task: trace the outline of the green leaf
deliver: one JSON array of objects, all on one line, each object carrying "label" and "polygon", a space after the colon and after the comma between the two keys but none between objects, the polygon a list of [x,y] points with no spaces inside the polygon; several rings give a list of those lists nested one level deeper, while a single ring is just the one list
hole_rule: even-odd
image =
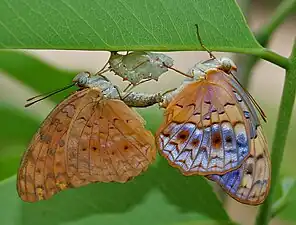
[{"label": "green leaf", "polygon": [[[271,211],[272,217],[273,218],[277,216],[286,209],[289,205],[293,204],[293,200],[294,202],[296,199],[291,198],[291,194],[296,186],[296,181],[295,179],[290,177],[287,177],[281,180],[281,185],[280,189],[279,187],[275,188],[277,189],[276,191],[277,193],[279,188],[281,193],[279,198],[273,203]],[[277,194],[276,192],[275,196]]]},{"label": "green leaf", "polygon": [[132,0],[93,0],[75,1],[71,0],[53,1],[32,0],[26,1],[10,0],[0,2],[0,44],[0,48],[71,49],[124,50],[186,50],[201,49],[196,37],[196,30],[194,24],[199,24],[201,35],[207,47],[214,50],[235,51],[242,51],[242,49],[257,49],[261,48],[250,31],[239,8],[234,0],[223,1],[219,0],[206,1],[202,0],[181,0],[175,1],[153,0],[146,1]]},{"label": "green leaf", "polygon": [[27,144],[32,136],[35,132],[39,124],[39,123],[27,114],[20,110],[8,104],[2,103],[0,105],[0,122],[1,126],[5,127],[5,129],[0,129],[0,140],[1,144],[0,155],[3,154],[3,148],[12,145],[10,144],[17,145],[23,145]]},{"label": "green leaf", "polygon": [[[49,200],[35,203],[24,203],[20,200],[16,198],[17,194],[15,190],[15,177],[0,183],[0,204],[2,221],[6,221],[5,225],[16,224],[35,224],[44,225],[67,224],[79,225],[82,224],[106,224],[110,225],[115,224],[129,225],[148,224],[163,225],[168,224],[195,221],[202,224],[212,223],[219,220],[219,224],[229,224],[230,221],[225,211],[205,179],[199,176],[185,177],[167,164],[166,160],[162,159],[156,167],[152,167],[146,172],[132,181],[125,184],[119,184],[113,183],[105,184],[99,183],[86,186],[61,192]],[[21,215],[21,220],[17,219],[17,215]]]},{"label": "green leaf", "polygon": [[[0,162],[0,172],[1,170],[0,177],[0,181],[1,181],[10,177],[16,173],[18,166],[20,163],[21,154],[13,156],[9,156],[3,157],[1,155]],[[19,148],[15,151],[17,151],[21,150],[21,148]]]},{"label": "green leaf", "polygon": [[[296,220],[295,210],[296,206],[296,186],[295,179],[290,177],[287,181],[284,177],[284,179],[282,179],[281,184],[282,187],[277,187],[277,193],[278,197],[279,196],[278,200],[273,204],[272,209],[272,216],[275,217],[280,218],[284,220],[287,220],[295,222]],[[285,191],[283,185],[287,186],[285,187]],[[280,192],[282,194],[278,194]]]},{"label": "green leaf", "polygon": [[35,132],[39,124],[38,122],[31,117],[20,110],[5,103],[0,103],[0,124],[6,129],[0,129],[0,140],[1,144],[0,153],[0,180],[6,179],[16,173],[17,169],[19,165],[20,159],[23,153],[26,149],[26,146],[29,142],[32,136]]}]

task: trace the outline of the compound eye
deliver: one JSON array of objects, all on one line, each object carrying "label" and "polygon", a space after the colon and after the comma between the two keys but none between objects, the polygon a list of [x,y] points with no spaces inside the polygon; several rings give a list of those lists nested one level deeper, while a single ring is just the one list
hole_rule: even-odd
[{"label": "compound eye", "polygon": [[224,72],[228,73],[232,70],[236,71],[237,69],[236,65],[234,63],[231,59],[227,58],[221,58],[220,60],[221,64],[221,68]]},{"label": "compound eye", "polygon": [[222,68],[225,72],[229,72],[230,71],[232,67],[231,62],[227,59],[223,58],[222,60],[221,58],[221,64]]},{"label": "compound eye", "polygon": [[88,81],[90,74],[89,72],[82,72],[78,74],[77,74],[72,81],[75,83],[77,83],[78,86],[82,86],[82,87],[86,85]]}]

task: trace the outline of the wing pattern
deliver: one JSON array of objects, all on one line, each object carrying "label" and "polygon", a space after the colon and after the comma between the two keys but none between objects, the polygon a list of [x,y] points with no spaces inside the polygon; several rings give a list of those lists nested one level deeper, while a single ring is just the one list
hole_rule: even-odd
[{"label": "wing pattern", "polygon": [[209,175],[207,178],[214,181],[218,184],[233,198],[243,203],[253,205],[257,205],[262,203],[268,195],[271,181],[271,166],[267,143],[261,125],[260,127],[259,119],[252,104],[242,89],[237,84],[234,79],[232,80],[234,89],[233,90],[238,101],[251,128],[251,137],[250,154],[246,160],[243,163],[240,168],[224,174],[225,175]]},{"label": "wing pattern", "polygon": [[165,112],[165,119],[156,136],[158,146],[162,155],[166,157],[171,165],[180,169],[183,174],[187,175],[196,174],[200,175],[219,174],[223,174],[240,166],[250,153],[250,149],[251,127],[244,115],[244,111],[242,110],[234,92],[232,91],[232,87],[228,82],[221,80],[221,73],[208,74],[207,80],[203,80],[190,83],[184,87],[182,91],[178,94],[168,106]]},{"label": "wing pattern", "polygon": [[33,138],[27,151],[24,155],[19,169],[17,187],[19,195],[24,201],[32,202],[49,198],[64,189],[82,186],[94,182],[126,182],[147,169],[149,164],[155,159],[156,151],[153,135],[149,131],[145,130],[143,120],[131,109],[121,101],[117,100],[105,99],[101,94],[100,90],[95,88],[88,88],[77,92],[69,97],[61,103],[51,112]]},{"label": "wing pattern", "polygon": [[262,203],[265,199],[268,194],[270,185],[270,178],[271,174],[269,153],[267,148],[267,144],[263,135],[261,127],[257,127],[257,137],[252,140],[252,144],[251,153],[247,159],[245,160],[240,168],[227,173],[223,175],[211,175],[207,176],[207,178],[214,181],[220,185],[230,196],[239,201],[246,204],[257,205]]},{"label": "wing pattern", "polygon": [[[185,175],[204,175],[209,179],[220,185],[231,197],[244,204],[255,205],[261,204],[265,199],[269,192],[271,177],[271,171],[270,158],[267,143],[254,106],[254,101],[244,90],[232,74],[228,74],[221,70],[214,68],[208,68],[207,72],[199,71],[199,78],[183,85],[181,91],[174,93],[174,97],[164,98],[167,100],[163,123],[156,134],[156,139],[160,152],[169,162],[172,166],[177,168]],[[263,110],[259,113],[265,117]]]}]

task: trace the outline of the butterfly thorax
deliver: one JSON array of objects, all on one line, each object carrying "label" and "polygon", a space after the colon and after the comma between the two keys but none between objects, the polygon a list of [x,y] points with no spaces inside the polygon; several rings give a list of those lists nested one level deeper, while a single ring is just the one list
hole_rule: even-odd
[{"label": "butterfly thorax", "polygon": [[190,79],[194,80],[198,80],[199,79],[212,70],[218,70],[216,69],[223,71],[228,74],[229,73],[234,70],[235,71],[236,70],[236,66],[232,60],[228,58],[224,57],[223,58],[217,59],[209,59],[205,61],[199,62],[192,67],[188,72],[188,74],[193,75],[193,78]]},{"label": "butterfly thorax", "polygon": [[203,64],[204,63],[200,63],[195,65],[197,65],[198,66],[192,68],[189,72],[194,77],[192,78],[186,79],[181,86],[173,91],[168,93],[163,96],[163,100],[161,104],[161,106],[165,109],[178,93],[179,93],[188,85],[194,83],[197,85],[192,85],[192,92],[198,91],[198,89],[203,89],[203,91],[209,90],[210,93],[211,87],[209,87],[213,84],[218,85],[222,85],[226,88],[230,89],[231,91],[231,87],[228,82],[229,78],[228,74],[227,74],[223,71],[216,68],[210,67],[209,63]]},{"label": "butterfly thorax", "polygon": [[103,76],[102,75],[92,76],[87,72],[81,72],[83,73],[79,73],[73,80],[73,82],[76,82],[77,86],[81,88],[99,88],[102,93],[104,97],[111,99],[120,99],[120,96],[117,88],[107,79]]},{"label": "butterfly thorax", "polygon": [[72,80],[77,84],[77,86],[83,89],[86,88],[90,88],[92,89],[97,88],[101,92],[104,97],[103,99],[114,99],[121,100],[127,105],[131,107],[138,107],[138,108],[151,106],[162,101],[162,96],[158,93],[151,94],[139,92],[131,92],[123,97],[122,98],[122,93],[120,92],[118,87],[114,85],[105,77],[101,75],[94,76],[90,76],[90,74],[86,72],[83,72],[79,74]]}]

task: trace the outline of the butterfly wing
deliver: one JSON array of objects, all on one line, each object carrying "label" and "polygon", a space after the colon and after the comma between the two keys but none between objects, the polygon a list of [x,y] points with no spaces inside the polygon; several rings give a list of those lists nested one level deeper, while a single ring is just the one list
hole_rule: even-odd
[{"label": "butterfly wing", "polygon": [[241,167],[236,170],[234,170],[223,175],[211,175],[207,176],[207,178],[214,181],[220,185],[230,196],[240,202],[245,204],[256,205],[260,204],[264,201],[268,194],[270,186],[271,168],[269,154],[266,141],[262,131],[262,127],[258,127],[256,131],[257,131],[257,135],[252,141],[251,148],[251,152],[249,156],[243,163]]},{"label": "butterfly wing", "polygon": [[251,129],[251,137],[250,154],[247,159],[243,162],[242,166],[236,170],[234,170],[223,175],[209,175],[207,178],[216,182],[232,197],[238,201],[245,204],[256,205],[261,204],[267,196],[269,191],[271,179],[271,168],[270,159],[267,142],[254,107],[248,96],[236,80],[230,77],[229,82],[233,85],[233,90],[240,105],[244,112],[245,117],[250,125]]},{"label": "butterfly wing", "polygon": [[155,152],[154,139],[151,133],[145,130],[143,123],[138,117],[134,117],[135,113],[121,101],[110,100],[104,99],[98,89],[93,88],[79,91],[69,97],[57,106],[49,115],[33,138],[27,152],[24,154],[18,174],[17,188],[19,195],[24,201],[33,202],[44,199],[47,199],[64,189],[72,187],[78,187],[93,182],[125,182],[145,170],[155,157]]},{"label": "butterfly wing", "polygon": [[164,121],[156,135],[156,141],[161,153],[169,162],[173,167],[177,167],[184,175],[199,174],[197,175],[223,174],[234,169],[238,168],[250,153],[251,128],[247,118],[244,116],[244,112],[240,105],[236,95],[233,91],[233,87],[227,79],[227,74],[221,71],[207,71],[207,78],[187,84],[180,93],[178,93],[165,110]]},{"label": "butterfly wing", "polygon": [[[44,121],[32,139],[27,151],[23,155],[18,172],[17,181],[17,188],[19,196],[25,201],[33,202],[43,198],[44,185],[47,188],[45,198],[49,197],[64,187],[59,187],[57,181],[57,177],[63,177],[63,183],[66,184],[70,182],[70,178],[67,176],[65,164],[65,138],[71,122],[75,114],[76,108],[79,105],[82,98],[88,92],[84,91],[78,91],[57,105],[54,109]],[[58,175],[54,173],[54,167],[56,171],[60,171]]]},{"label": "butterfly wing", "polygon": [[[124,103],[119,100],[109,100],[105,99],[98,103],[87,104],[82,110],[73,122],[71,130],[69,133],[68,144],[68,161],[69,173],[75,175],[79,170],[79,175],[84,177],[87,181],[96,182],[109,182],[113,181],[118,182],[125,182],[138,175],[143,171],[147,169],[149,165],[156,157],[156,150],[154,138],[152,134],[144,128],[144,124],[143,119]],[[94,90],[89,92],[89,101],[97,96],[98,92]]]}]

